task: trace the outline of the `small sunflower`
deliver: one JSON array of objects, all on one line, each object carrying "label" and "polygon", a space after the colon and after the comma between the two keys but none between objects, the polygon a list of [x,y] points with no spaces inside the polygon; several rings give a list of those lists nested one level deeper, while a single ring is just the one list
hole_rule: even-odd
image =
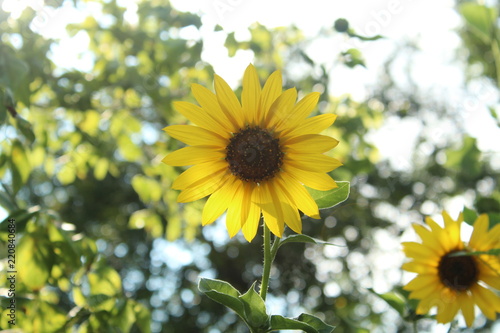
[{"label": "small sunflower", "polygon": [[318,206],[303,185],[320,190],[328,190],[338,186],[327,173],[341,165],[340,161],[322,154],[338,145],[338,140],[318,134],[334,123],[336,117],[333,113],[307,118],[315,108],[320,94],[316,92],[307,95],[296,104],[297,92],[295,87],[282,92],[282,79],[280,71],[274,71],[262,88],[255,68],[250,64],[243,75],[241,103],[225,81],[216,74],[214,80],[215,94],[198,84],[192,84],[192,92],[200,106],[185,102],[175,102],[174,107],[195,125],[175,125],[166,127],[165,131],[171,136],[189,145],[167,155],[162,162],[172,166],[193,166],[184,172],[174,181],[172,188],[181,190],[177,202],[191,202],[210,195],[202,211],[202,224],[206,225],[214,221],[227,210],[226,223],[228,232],[231,238],[241,230],[249,242],[255,237],[261,215],[269,229],[278,237],[282,236],[285,222],[294,232],[301,233],[302,227],[299,210],[313,218],[319,219]]},{"label": "small sunflower", "polygon": [[463,220],[463,214],[459,215],[457,221],[453,220],[447,213],[443,211],[444,229],[428,217],[426,223],[430,229],[416,223],[412,226],[422,240],[422,243],[410,242],[403,243],[404,251],[407,257],[414,260],[403,265],[402,269],[419,274],[403,288],[411,292],[409,298],[420,300],[416,310],[417,314],[426,314],[432,307],[437,306],[436,320],[440,323],[447,323],[453,320],[460,309],[468,327],[472,326],[475,316],[475,306],[476,304],[487,318],[495,321],[496,313],[500,313],[500,297],[485,285],[500,290],[500,261],[497,255],[467,255],[467,252],[486,251],[500,247],[500,224],[489,230],[488,216],[484,214],[478,217],[473,226],[473,231],[468,244],[462,243],[460,235],[460,227]]}]

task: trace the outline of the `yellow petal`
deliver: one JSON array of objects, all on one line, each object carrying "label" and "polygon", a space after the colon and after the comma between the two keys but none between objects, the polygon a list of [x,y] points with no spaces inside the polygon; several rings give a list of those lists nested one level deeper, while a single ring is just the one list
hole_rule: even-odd
[{"label": "yellow petal", "polygon": [[402,265],[402,269],[406,270],[407,271],[416,273],[421,274],[437,274],[438,272],[436,267],[426,264],[422,264],[418,262],[413,261],[411,262],[407,262]]},{"label": "yellow petal", "polygon": [[496,312],[500,312],[500,297],[491,291],[475,283],[470,289],[472,292],[474,301],[479,307],[485,316],[491,320],[496,320]]},{"label": "yellow petal", "polygon": [[298,153],[323,153],[330,150],[338,145],[339,141],[333,138],[324,135],[314,134],[308,134],[304,135],[290,138],[282,143],[284,147]]},{"label": "yellow petal", "polygon": [[285,91],[275,100],[271,106],[266,118],[267,127],[272,128],[279,125],[281,123],[287,121],[287,117],[289,117],[294,105],[297,98],[297,92],[295,88],[292,88]]},{"label": "yellow petal", "polygon": [[[480,271],[479,279],[495,289],[500,290],[500,270],[494,271],[490,269],[485,265],[479,262],[480,266],[481,266]],[[492,273],[490,274],[485,274],[485,271],[489,271]]]},{"label": "yellow petal", "polygon": [[460,305],[456,300],[454,301],[446,302],[446,305],[438,308],[438,313],[437,311],[436,319],[438,323],[448,323],[452,321],[456,315],[460,307]]},{"label": "yellow petal", "polygon": [[426,275],[420,274],[403,287],[403,289],[411,291],[418,290],[426,288],[430,285],[441,285],[439,279],[436,275],[430,274]]},{"label": "yellow petal", "polygon": [[233,199],[237,186],[236,177],[230,177],[224,185],[218,190],[213,193],[208,199],[203,209],[202,216],[202,225],[206,225],[211,223],[217,219],[221,215],[226,211],[229,205]]},{"label": "yellow petal", "polygon": [[260,190],[258,186],[253,186],[252,193],[249,205],[248,217],[245,222],[242,228],[242,231],[246,240],[250,243],[256,235],[261,215],[261,209],[260,202],[261,204],[260,195]]},{"label": "yellow petal", "polygon": [[332,114],[323,114],[321,115],[305,119],[300,125],[292,129],[288,132],[285,130],[283,131],[282,136],[287,139],[288,138],[308,134],[317,134],[324,130],[333,124],[337,116]]},{"label": "yellow petal", "polygon": [[209,114],[212,118],[216,119],[228,132],[235,132],[238,128],[234,125],[223,111],[220,106],[217,98],[215,94],[210,91],[206,88],[198,84],[192,84],[191,88],[194,96],[204,111]]},{"label": "yellow petal", "polygon": [[287,152],[284,157],[284,164],[288,164],[294,167],[302,170],[314,172],[325,173],[333,170],[342,165],[342,163],[336,159],[325,155],[319,154],[299,154],[292,152]]},{"label": "yellow petal", "polygon": [[328,174],[324,173],[320,173],[303,170],[296,168],[288,164],[283,164],[283,170],[291,175],[295,179],[305,185],[314,189],[325,191],[339,186],[336,183]]},{"label": "yellow petal", "polygon": [[256,70],[254,66],[251,63],[246,69],[244,74],[242,86],[243,86],[241,100],[242,98],[242,108],[244,116],[248,123],[256,125],[256,119],[259,106],[260,97],[261,93],[261,88]]},{"label": "yellow petal", "polygon": [[441,288],[442,286],[438,284],[433,283],[425,286],[423,288],[415,290],[412,291],[409,296],[410,299],[425,299],[431,296],[431,295],[435,295]]},{"label": "yellow petal", "polygon": [[310,113],[315,109],[319,99],[320,93],[316,92],[312,92],[300,100],[293,108],[290,113],[290,116],[288,117],[286,122],[283,122],[276,126],[276,131],[284,131],[292,129],[296,127],[303,122]]},{"label": "yellow petal", "polygon": [[461,213],[459,217],[456,221],[451,218],[446,211],[443,211],[442,214],[444,220],[446,233],[447,232],[448,233],[451,241],[455,244],[461,243],[460,229],[461,223],[463,219]]},{"label": "yellow petal", "polygon": [[236,180],[237,186],[235,190],[233,199],[229,205],[228,210],[226,217],[226,227],[231,238],[235,236],[241,229],[243,223],[242,220],[243,216],[242,211],[242,205],[244,193],[243,188],[243,182],[239,180]]},{"label": "yellow petal", "polygon": [[236,129],[240,129],[244,127],[244,122],[242,110],[240,103],[232,90],[226,82],[218,75],[214,75],[214,83],[216,94],[217,99],[222,110],[227,117],[235,127]]},{"label": "yellow petal", "polygon": [[281,238],[283,233],[284,227],[284,220],[282,211],[280,206],[275,203],[271,194],[270,190],[269,181],[264,183],[260,184],[261,190],[261,207],[265,222],[267,226],[274,235]]},{"label": "yellow petal", "polygon": [[424,261],[430,265],[432,265],[436,262],[440,260],[440,256],[435,253],[432,249],[420,243],[412,242],[402,242],[403,250],[407,257],[412,258],[418,258],[422,261]]},{"label": "yellow petal", "polygon": [[202,198],[213,193],[218,190],[221,186],[225,184],[228,178],[233,175],[228,174],[226,170],[222,170],[212,175],[209,175],[202,180],[204,181],[199,181],[196,186],[189,187],[183,190],[179,195],[177,199],[178,202],[189,202],[197,200]]},{"label": "yellow petal", "polygon": [[225,126],[221,125],[221,120],[217,120],[212,117],[200,107],[191,103],[182,101],[178,101],[173,103],[174,108],[192,122],[197,125],[206,129],[210,130],[227,139],[231,137],[230,133]]},{"label": "yellow petal", "polygon": [[441,297],[435,295],[440,295],[443,288],[438,288],[438,290],[434,295],[421,300],[420,301],[417,307],[416,312],[417,314],[421,314],[422,315],[427,313],[432,307],[436,306],[438,307],[438,311],[445,306],[446,306]]},{"label": "yellow petal", "polygon": [[440,240],[436,237],[437,235],[426,228],[422,225],[417,224],[413,224],[412,226],[416,232],[422,240],[422,241],[425,245],[433,250],[437,255],[441,256],[447,253],[446,252],[446,251],[441,244]]},{"label": "yellow petal", "polygon": [[305,214],[312,218],[316,219],[320,218],[318,206],[307,190],[294,179],[286,173],[283,172],[278,174],[274,180],[281,188],[281,189],[291,203]]},{"label": "yellow petal", "polygon": [[484,243],[486,242],[488,237],[489,219],[487,214],[481,214],[474,223],[473,227],[473,231],[470,238],[469,242],[469,246],[476,250],[480,250],[484,249]]},{"label": "yellow petal", "polygon": [[[282,80],[281,71],[277,70],[271,74],[264,85],[261,95],[261,98],[259,108],[259,112],[257,115],[257,120],[263,122],[267,117],[267,114],[270,108],[274,101],[278,98],[282,91]],[[261,125],[265,125],[262,123],[258,124]]]},{"label": "yellow petal", "polygon": [[283,191],[281,186],[278,185],[274,186],[270,186],[273,197],[275,204],[280,206],[283,216],[283,220],[294,232],[298,233],[302,233],[302,225],[299,212],[297,208],[293,203]]},{"label": "yellow petal", "polygon": [[222,160],[218,160],[214,162],[207,162],[195,165],[191,167],[178,176],[172,184],[172,188],[182,190],[188,187],[196,185],[200,180],[208,176],[211,176],[228,167],[226,161]]},{"label": "yellow petal", "polygon": [[465,293],[460,293],[456,296],[458,296],[457,302],[460,304],[461,310],[465,320],[468,327],[471,327],[474,321],[475,317],[474,301],[471,294]]},{"label": "yellow petal", "polygon": [[185,166],[197,164],[207,162],[214,162],[221,159],[225,158],[226,153],[222,150],[216,150],[211,147],[191,146],[189,147],[182,148],[171,153],[162,159],[162,162],[168,165],[175,166]]},{"label": "yellow petal", "polygon": [[228,144],[228,140],[209,130],[200,127],[189,125],[174,125],[163,128],[170,136],[192,146],[200,145],[205,146],[216,146],[221,148],[225,148]]}]

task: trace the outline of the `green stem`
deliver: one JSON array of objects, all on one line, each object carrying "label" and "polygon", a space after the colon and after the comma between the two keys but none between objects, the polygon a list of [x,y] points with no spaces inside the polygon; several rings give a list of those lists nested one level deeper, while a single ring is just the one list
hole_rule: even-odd
[{"label": "green stem", "polygon": [[264,301],[266,299],[269,282],[270,273],[271,267],[277,253],[279,246],[280,242],[280,238],[276,237],[271,247],[271,234],[269,229],[264,221],[263,225],[264,231],[264,253],[263,272],[261,286],[260,291],[260,295]]},{"label": "green stem", "polygon": [[264,221],[263,225],[264,231],[264,253],[263,272],[261,286],[260,291],[260,295],[264,301],[266,298],[269,281],[270,272],[271,266],[271,240],[270,231]]}]

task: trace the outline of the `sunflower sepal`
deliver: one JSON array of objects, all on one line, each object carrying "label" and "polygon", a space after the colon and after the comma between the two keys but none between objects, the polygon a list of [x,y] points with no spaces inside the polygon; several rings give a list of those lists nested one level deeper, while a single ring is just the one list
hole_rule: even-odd
[{"label": "sunflower sepal", "polygon": [[349,196],[350,190],[350,181],[336,181],[337,187],[331,189],[326,191],[322,191],[311,188],[306,186],[307,190],[318,206],[319,210],[331,208],[347,200]]}]

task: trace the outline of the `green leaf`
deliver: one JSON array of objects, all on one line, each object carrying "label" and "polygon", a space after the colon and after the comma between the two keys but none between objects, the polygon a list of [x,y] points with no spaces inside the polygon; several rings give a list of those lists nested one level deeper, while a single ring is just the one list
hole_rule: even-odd
[{"label": "green leaf", "polygon": [[24,231],[27,222],[32,218],[37,215],[38,215],[39,211],[37,208],[32,207],[29,211],[24,209],[16,210],[10,213],[0,224],[0,231],[7,231],[8,220],[13,219],[15,220],[16,232]]},{"label": "green leaf", "polygon": [[135,303],[134,309],[136,318],[136,324],[139,329],[142,333],[150,333],[151,331],[151,314],[147,307],[140,303],[136,302]]},{"label": "green leaf", "polygon": [[19,264],[18,271],[19,280],[23,282],[28,287],[34,290],[40,290],[45,284],[49,277],[52,265],[52,261],[50,255],[50,244],[44,236],[40,234],[26,233],[20,240],[17,247],[17,253],[16,260]]},{"label": "green leaf", "polygon": [[478,214],[473,210],[469,208],[465,207],[464,206],[463,214],[464,222],[465,222],[470,225],[473,226],[473,225],[476,220],[478,216]]},{"label": "green leaf", "polygon": [[29,160],[27,156],[24,148],[20,142],[16,140],[13,144],[11,152],[11,167],[13,178],[13,189],[16,194],[22,186],[26,183],[31,173],[31,166]]},{"label": "green leaf", "polygon": [[15,53],[11,48],[6,45],[1,45],[0,50],[0,86],[12,89],[14,92],[16,89],[22,82],[29,72],[29,68],[25,61],[18,58]]},{"label": "green leaf", "polygon": [[489,227],[490,229],[494,227],[496,225],[500,223],[500,213],[488,213],[489,221]]},{"label": "green leaf", "polygon": [[160,237],[163,233],[163,225],[159,215],[153,211],[148,209],[145,209],[134,212],[129,219],[129,227],[135,229],[141,229],[143,228],[154,237]]},{"label": "green leaf", "polygon": [[498,16],[496,8],[491,8],[486,6],[471,2],[460,4],[459,11],[464,18],[467,23],[467,25],[473,33],[485,43],[489,43],[492,39],[493,30],[495,26],[497,16]]},{"label": "green leaf", "polygon": [[224,281],[213,279],[201,278],[198,287],[199,290],[213,300],[217,302],[226,306],[234,311],[243,319],[245,318],[245,311],[243,301],[239,298],[240,294],[233,286],[228,283]]},{"label": "green leaf", "polygon": [[279,315],[272,315],[270,321],[272,330],[302,330],[307,333],[331,333],[336,327],[328,325],[318,318],[314,316],[306,314],[301,314],[297,319],[293,319],[284,317]]},{"label": "green leaf", "polygon": [[32,125],[26,120],[20,116],[19,115],[15,118],[16,120],[17,127],[31,145],[35,141],[35,137],[34,133],[32,129]]},{"label": "green leaf", "polygon": [[247,292],[239,297],[242,302],[244,307],[245,319],[249,325],[255,328],[259,328],[268,327],[269,323],[269,316],[267,315],[265,303],[261,296],[255,291],[256,282],[255,281]]},{"label": "green leaf", "polygon": [[154,179],[141,175],[135,175],[132,179],[132,186],[138,194],[140,198],[143,202],[157,201],[161,199],[162,192],[162,188],[160,184]]},{"label": "green leaf", "polygon": [[121,279],[116,270],[108,266],[101,266],[88,274],[88,278],[90,289],[90,295],[88,298],[89,305],[95,307],[95,311],[101,310],[110,311],[115,307],[115,297],[121,295]]},{"label": "green leaf", "polygon": [[118,314],[111,319],[112,326],[120,329],[120,332],[129,332],[136,320],[134,308],[134,301],[128,300],[120,305]]},{"label": "green leaf", "polygon": [[65,231],[58,228],[52,223],[48,225],[48,236],[50,241],[51,241],[54,253],[56,254],[60,263],[65,263],[69,267],[74,269],[78,268],[81,264],[80,259],[80,253],[78,253],[77,248],[74,243]]},{"label": "green leaf", "polygon": [[495,248],[497,249],[491,249],[487,251],[459,251],[449,254],[450,257],[471,256],[490,255],[491,255],[495,256],[500,255],[500,248]]},{"label": "green leaf", "polygon": [[300,243],[307,243],[329,245],[338,246],[338,245],[319,240],[303,234],[296,234],[289,236],[284,239],[280,242],[279,246],[281,246],[287,243],[293,243],[291,242]]},{"label": "green leaf", "polygon": [[365,62],[363,58],[363,56],[360,50],[353,48],[351,48],[346,51],[341,53],[341,54],[344,58],[344,62],[348,67],[352,68],[358,65],[365,67]]},{"label": "green leaf", "polygon": [[335,327],[327,324],[317,317],[312,315],[303,313],[298,318],[298,320],[308,324],[309,325],[317,330],[318,333],[329,333],[334,331]]},{"label": "green leaf", "polygon": [[374,289],[368,288],[369,291],[383,300],[390,306],[398,312],[402,318],[404,318],[406,314],[406,301],[403,296],[398,293],[394,292],[389,292],[381,294],[378,293],[373,290]]},{"label": "green leaf", "polygon": [[339,186],[327,191],[321,191],[306,187],[308,191],[316,202],[320,210],[321,209],[325,209],[333,207],[348,199],[350,191],[350,183],[347,181],[339,181],[335,183]]}]

